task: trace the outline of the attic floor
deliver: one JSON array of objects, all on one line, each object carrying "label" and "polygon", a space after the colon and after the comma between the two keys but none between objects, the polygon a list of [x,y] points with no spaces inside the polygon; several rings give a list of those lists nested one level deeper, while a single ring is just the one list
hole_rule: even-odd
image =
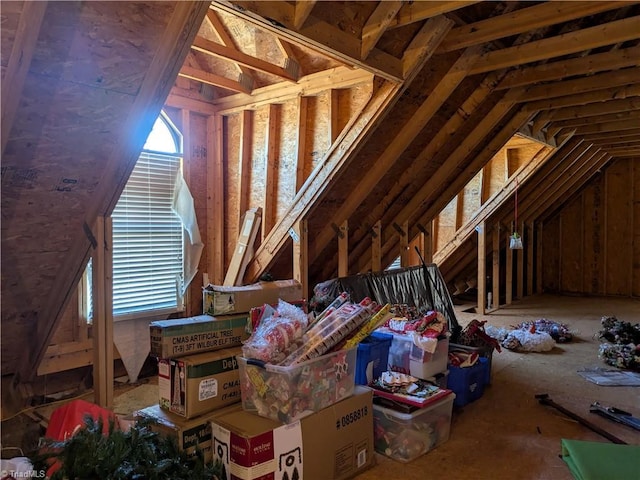
[{"label": "attic floor", "polygon": [[[620,298],[594,298],[541,295],[526,298],[485,316],[468,312],[470,305],[456,305],[457,319],[464,326],[475,317],[497,327],[507,327],[525,321],[543,318],[566,324],[575,336],[571,343],[561,344],[548,353],[518,353],[503,349],[501,353],[494,352],[491,384],[480,399],[459,409],[454,409],[449,440],[411,463],[401,463],[376,453],[376,465],[358,476],[357,480],[392,479],[411,480],[429,478],[484,480],[534,479],[539,480],[569,480],[573,478],[564,462],[559,458],[561,438],[603,442],[607,440],[549,406],[542,406],[535,398],[536,394],[546,393],[556,402],[630,444],[640,445],[640,432],[588,412],[590,406],[595,400],[604,405],[613,405],[640,417],[640,387],[602,387],[587,381],[575,372],[584,367],[608,367],[596,356],[600,342],[595,336],[603,316],[616,316],[619,320],[637,323],[640,319],[640,301]],[[135,388],[116,388],[115,412],[125,415],[155,402],[157,398],[156,378],[148,378]],[[37,409],[40,416],[47,418],[54,409],[46,406]]]},{"label": "attic floor", "polygon": [[529,297],[485,316],[467,312],[469,305],[456,306],[456,315],[460,324],[464,326],[475,317],[497,327],[506,327],[543,318],[566,324],[575,336],[571,343],[559,344],[548,353],[517,353],[506,349],[493,353],[491,384],[480,399],[459,409],[454,409],[449,440],[407,465],[377,454],[377,465],[358,476],[358,480],[391,479],[414,480],[428,478],[467,480],[510,480],[514,479],[571,480],[573,476],[559,455],[561,451],[561,438],[610,443],[609,441],[551,407],[541,405],[534,395],[546,393],[552,400],[626,442],[640,446],[640,432],[589,412],[590,405],[596,401],[608,406],[615,406],[640,417],[640,387],[609,387],[599,386],[582,378],[575,371],[585,367],[610,368],[596,356],[600,342],[595,335],[600,328],[600,319],[604,316],[616,316],[619,320],[634,323],[640,322],[640,301],[614,298],[593,298],[541,295]]}]

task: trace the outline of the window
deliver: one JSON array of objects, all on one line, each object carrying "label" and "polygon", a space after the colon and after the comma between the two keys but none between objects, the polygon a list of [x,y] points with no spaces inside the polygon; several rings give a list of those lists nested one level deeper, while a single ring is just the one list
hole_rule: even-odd
[{"label": "window", "polygon": [[113,313],[118,319],[166,314],[182,310],[183,306],[181,294],[183,278],[183,224],[172,208],[177,175],[181,173],[181,136],[163,112],[157,120],[123,192],[112,214],[113,224]]}]

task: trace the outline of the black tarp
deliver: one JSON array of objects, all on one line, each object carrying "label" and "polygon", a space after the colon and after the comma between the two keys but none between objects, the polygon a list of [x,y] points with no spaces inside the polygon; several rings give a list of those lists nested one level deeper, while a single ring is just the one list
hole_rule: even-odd
[{"label": "black tarp", "polygon": [[360,274],[328,280],[317,285],[313,290],[316,295],[320,294],[328,301],[334,299],[342,292],[348,292],[352,302],[360,302],[363,298],[368,297],[380,304],[404,304],[415,307],[422,311],[433,310],[441,312],[447,320],[453,343],[458,338],[461,328],[456,318],[455,312],[449,291],[437,265],[432,264],[427,265],[396,269],[373,273]]}]

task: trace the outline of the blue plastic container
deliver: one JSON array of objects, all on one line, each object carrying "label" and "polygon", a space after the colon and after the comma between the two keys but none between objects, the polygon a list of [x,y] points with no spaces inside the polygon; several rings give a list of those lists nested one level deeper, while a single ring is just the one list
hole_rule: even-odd
[{"label": "blue plastic container", "polygon": [[358,344],[356,365],[355,384],[367,385],[372,381],[380,376],[383,372],[387,370],[389,349],[393,339],[393,335],[379,332],[374,332]]},{"label": "blue plastic container", "polygon": [[454,402],[454,406],[461,407],[478,399],[483,395],[486,381],[486,377],[489,361],[486,357],[479,357],[479,361],[474,365],[470,367],[460,367],[449,365],[449,375],[447,381],[447,388],[453,391],[456,395]]}]

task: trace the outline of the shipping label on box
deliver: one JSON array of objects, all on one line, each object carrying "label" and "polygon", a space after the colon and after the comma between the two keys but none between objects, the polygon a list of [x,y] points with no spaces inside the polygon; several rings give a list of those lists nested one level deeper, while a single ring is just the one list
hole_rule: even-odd
[{"label": "shipping label on box", "polygon": [[203,315],[180,319],[155,321],[150,323],[151,348],[150,352],[152,356],[165,359],[194,354],[201,352],[212,351],[235,346],[240,346],[248,337],[248,314],[237,315],[217,316]]},{"label": "shipping label on box", "polygon": [[158,378],[159,394],[159,402],[161,407],[186,418],[191,418],[227,405],[240,402],[241,396],[239,373],[236,356],[241,354],[241,348],[234,347],[218,351],[204,353],[173,359],[160,359],[158,364],[159,370]]},{"label": "shipping label on box", "polygon": [[236,411],[217,416],[212,422],[213,458],[221,461],[224,466],[227,480],[273,480],[277,479],[340,480],[352,477],[374,464],[372,391],[361,387],[356,394],[336,404],[293,423],[285,424],[244,411]]},{"label": "shipping label on box", "polygon": [[203,313],[210,315],[222,315],[236,313],[247,313],[254,307],[277,303],[279,299],[288,302],[300,301],[302,297],[302,284],[295,280],[279,280],[271,282],[261,282],[244,286],[226,286],[210,285],[203,289]]}]

